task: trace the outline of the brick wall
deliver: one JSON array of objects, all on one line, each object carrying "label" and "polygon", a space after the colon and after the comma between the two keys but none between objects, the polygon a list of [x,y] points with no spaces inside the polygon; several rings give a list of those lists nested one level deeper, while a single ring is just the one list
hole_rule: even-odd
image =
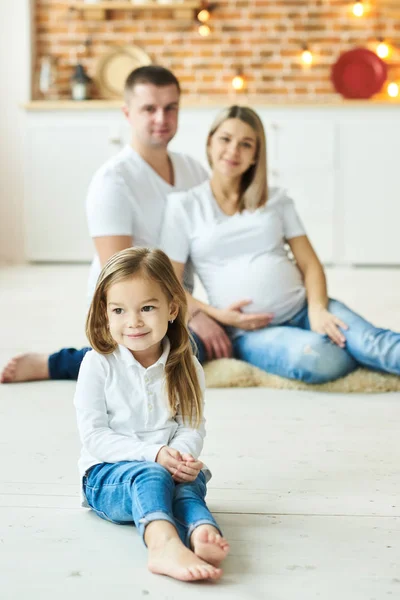
[{"label": "brick wall", "polygon": [[[78,58],[85,65],[90,76],[96,76],[96,60],[112,45],[138,44],[149,53],[153,61],[172,69],[179,78],[186,96],[226,94],[231,91],[231,81],[238,68],[242,69],[247,79],[247,93],[265,97],[265,101],[284,99],[333,99],[337,97],[330,82],[330,67],[340,53],[355,46],[375,47],[377,37],[383,36],[400,46],[400,21],[383,9],[380,0],[371,0],[366,15],[359,19],[351,14],[352,3],[347,0],[275,0],[217,0],[209,23],[212,29],[211,36],[204,38],[197,33],[198,23],[185,19],[174,19],[170,10],[152,11],[150,6],[144,12],[122,11],[110,11],[108,21],[90,20],[80,12],[68,9],[68,0],[36,0],[35,22],[36,36],[36,60],[34,81],[37,81],[38,66],[43,55],[53,55],[56,59],[57,80],[54,92],[56,97],[65,98],[70,97],[69,80]],[[300,60],[301,48],[306,42],[315,54],[315,63],[310,67],[303,67]],[[400,71],[397,67],[399,50],[395,50],[389,61],[392,65],[389,74],[400,78]],[[89,52],[85,51],[85,41],[89,36],[92,40]],[[101,97],[94,85],[93,97]],[[33,98],[39,97],[34,85]]]}]

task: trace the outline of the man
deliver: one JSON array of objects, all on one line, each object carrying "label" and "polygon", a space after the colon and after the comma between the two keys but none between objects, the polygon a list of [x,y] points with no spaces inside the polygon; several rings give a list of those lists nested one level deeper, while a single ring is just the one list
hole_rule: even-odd
[{"label": "man", "polygon": [[[151,65],[136,69],[128,76],[125,86],[123,111],[131,127],[131,143],[100,168],[93,177],[87,196],[87,215],[89,230],[94,242],[96,254],[91,267],[88,292],[92,295],[100,270],[110,256],[121,250],[135,245],[154,247],[158,245],[166,198],[169,192],[189,189],[203,182],[208,176],[205,170],[197,161],[186,155],[168,152],[166,148],[177,132],[180,94],[179,82],[172,72],[160,66]],[[90,348],[77,349],[69,348],[50,355],[31,353],[13,357],[5,367],[0,377],[1,383],[48,379],[76,379],[83,356]],[[213,358],[228,357],[232,355],[231,342],[222,327],[203,313],[199,312],[190,317],[190,327],[198,349],[198,356],[201,361]]]}]

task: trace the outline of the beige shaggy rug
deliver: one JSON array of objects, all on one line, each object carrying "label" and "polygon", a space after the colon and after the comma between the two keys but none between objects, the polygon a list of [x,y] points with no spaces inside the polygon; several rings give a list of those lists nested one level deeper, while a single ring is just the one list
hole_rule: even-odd
[{"label": "beige shaggy rug", "polygon": [[307,384],[267,373],[247,363],[234,359],[217,359],[204,365],[207,387],[211,388],[234,387],[265,387],[278,389],[307,390],[340,393],[376,393],[400,391],[400,376],[386,374],[361,368],[342,378],[325,384]]}]

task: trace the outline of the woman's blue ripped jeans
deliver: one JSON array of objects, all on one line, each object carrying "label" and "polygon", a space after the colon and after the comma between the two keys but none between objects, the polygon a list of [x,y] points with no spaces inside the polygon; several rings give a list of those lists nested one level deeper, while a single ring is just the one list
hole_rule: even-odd
[{"label": "woman's blue ripped jeans", "polygon": [[258,367],[269,373],[314,384],[331,381],[348,374],[360,366],[400,375],[400,333],[376,327],[339,301],[329,299],[328,310],[343,321],[348,326],[348,330],[341,330],[346,340],[345,347],[341,348],[332,342],[328,337],[311,331],[307,305],[290,320],[280,325],[267,327],[254,331],[243,332],[233,340],[235,357]]}]

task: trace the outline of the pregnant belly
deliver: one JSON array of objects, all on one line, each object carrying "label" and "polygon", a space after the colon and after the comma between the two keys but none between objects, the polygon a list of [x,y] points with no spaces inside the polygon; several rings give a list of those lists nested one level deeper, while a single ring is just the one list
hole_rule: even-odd
[{"label": "pregnant belly", "polygon": [[243,312],[250,313],[265,312],[274,314],[273,323],[278,323],[291,317],[301,308],[305,301],[305,290],[299,269],[289,259],[262,256],[249,262],[243,259],[238,263],[221,266],[219,269],[215,269],[212,277],[203,274],[202,279],[211,304],[220,308],[224,308],[235,302],[246,299],[251,300],[250,304],[243,308]]}]

